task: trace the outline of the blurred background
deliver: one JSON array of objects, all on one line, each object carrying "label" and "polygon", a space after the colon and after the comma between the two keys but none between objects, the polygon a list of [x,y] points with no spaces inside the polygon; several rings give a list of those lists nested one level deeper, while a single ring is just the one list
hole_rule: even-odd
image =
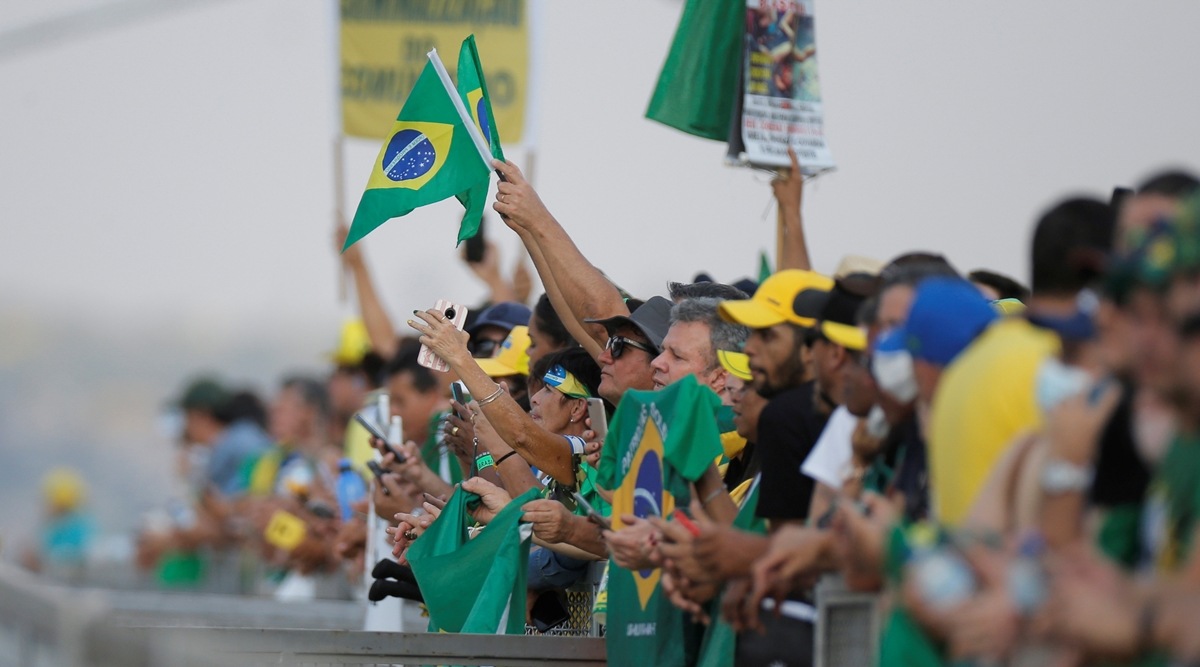
[{"label": "blurred background", "polygon": [[[286,371],[325,373],[342,321],[354,313],[354,300],[339,300],[339,263],[334,250],[334,137],[338,128],[336,3],[329,0],[47,0],[0,3],[0,209],[0,508],[0,558],[9,559],[33,534],[41,476],[63,464],[85,472],[93,510],[114,555],[145,512],[172,494],[176,434],[166,409],[189,378],[205,373],[269,394]],[[865,0],[853,3],[818,2],[816,22],[827,135],[839,168],[808,186],[803,209],[815,268],[828,271],[848,252],[884,259],[914,247],[940,250],[962,270],[986,267],[1026,279],[1027,232],[1039,211],[1066,193],[1101,195],[1166,165],[1200,168],[1200,137],[1194,130],[1197,3],[1181,0],[1136,4],[1103,0],[901,3]],[[511,160],[534,167],[535,186],[590,259],[631,292],[646,297],[703,269],[724,282],[757,274],[757,255],[775,242],[768,174],[723,166],[724,145],[689,137],[642,118],[683,4],[672,0],[611,0],[602,3],[534,2],[540,26],[534,53],[536,121],[531,129],[532,150],[511,150]],[[485,289],[456,257],[457,203],[442,203],[383,226],[363,242],[384,301],[394,316],[445,298],[469,304],[483,299]],[[346,214],[351,216],[379,144],[351,138],[345,152]],[[517,260],[517,240],[493,218],[489,232],[508,267]]]}]

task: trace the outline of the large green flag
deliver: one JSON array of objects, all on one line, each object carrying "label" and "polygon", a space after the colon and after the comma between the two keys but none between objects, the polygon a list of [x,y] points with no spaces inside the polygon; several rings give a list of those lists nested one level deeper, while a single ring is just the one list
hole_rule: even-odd
[{"label": "large green flag", "polygon": [[526,582],[532,525],[520,522],[523,504],[539,497],[536,487],[514,499],[473,539],[467,540],[467,526],[474,524],[467,512],[468,504],[478,501],[480,497],[458,488],[447,502],[440,516],[408,550],[407,557],[424,597],[430,616],[430,632],[501,634],[523,634],[525,625]]},{"label": "large green flag", "polygon": [[741,66],[746,0],[688,0],[646,113],[646,117],[695,136],[722,141],[728,140],[734,104],[742,93],[737,83]]},{"label": "large green flag", "polygon": [[[721,401],[717,395],[690,375],[658,391],[627,391],[618,406],[602,451],[597,483],[603,488],[613,489],[612,512],[614,530],[623,528],[622,515],[667,517],[676,506],[685,507],[690,500],[689,481],[698,480],[722,451],[716,413]],[[630,571],[609,562],[606,642],[608,662],[615,665],[652,664],[661,667],[694,664],[703,636],[704,627],[688,621],[682,611],[672,605],[660,589],[661,569]]]},{"label": "large green flag", "polygon": [[[488,145],[492,156],[500,160],[505,160],[484,76],[483,69],[475,42],[474,35],[470,35],[463,43],[460,49],[457,74],[457,89],[469,113]],[[477,235],[487,196],[489,182],[485,180],[465,193],[458,195],[459,200],[467,210],[460,227],[458,238],[460,242]]]},{"label": "large green flag", "polygon": [[492,169],[482,159],[431,61],[427,63],[405,103],[375,162],[349,231],[343,250],[359,240],[389,219],[405,215],[420,207],[455,196],[468,208],[459,229],[473,224],[477,230]]}]

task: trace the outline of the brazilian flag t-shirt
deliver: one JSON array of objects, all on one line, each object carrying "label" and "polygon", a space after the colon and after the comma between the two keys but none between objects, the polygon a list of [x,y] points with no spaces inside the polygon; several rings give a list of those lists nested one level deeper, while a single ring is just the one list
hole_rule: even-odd
[{"label": "brazilian flag t-shirt", "polygon": [[[603,448],[597,482],[603,488],[613,489],[612,522],[614,530],[622,529],[621,515],[667,516],[678,506],[685,507],[690,500],[688,482],[698,480],[722,450],[716,416],[720,401],[717,395],[690,375],[658,391],[626,391],[614,416]],[[683,612],[674,607],[660,590],[661,569],[630,571],[610,562],[608,593],[607,657],[610,665],[649,664],[665,667],[694,663],[704,629],[686,621]]]}]

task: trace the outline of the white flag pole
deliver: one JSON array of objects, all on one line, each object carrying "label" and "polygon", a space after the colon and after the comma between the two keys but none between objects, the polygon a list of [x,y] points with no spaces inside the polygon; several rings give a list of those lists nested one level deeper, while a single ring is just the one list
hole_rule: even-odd
[{"label": "white flag pole", "polygon": [[427,55],[435,68],[440,79],[457,112],[466,128],[481,158],[488,169],[492,169],[492,156],[488,145],[475,123],[469,114],[462,100],[436,50],[432,49]]}]

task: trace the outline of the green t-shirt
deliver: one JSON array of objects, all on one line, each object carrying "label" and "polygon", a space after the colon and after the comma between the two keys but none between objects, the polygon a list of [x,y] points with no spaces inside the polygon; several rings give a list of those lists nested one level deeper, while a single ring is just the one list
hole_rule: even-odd
[{"label": "green t-shirt", "polygon": [[[708,606],[712,621],[705,633],[700,650],[700,656],[696,667],[722,667],[734,664],[736,656],[736,633],[720,614],[723,593],[715,598]],[[756,476],[734,520],[733,526],[743,531],[763,535],[767,532],[766,520],[756,516],[760,476]]]},{"label": "green t-shirt", "polygon": [[[616,410],[604,447],[596,482],[603,488],[613,489],[612,515],[614,529],[621,530],[621,515],[631,514],[640,517],[669,515],[677,506],[686,506],[690,499],[688,482],[698,480],[721,452],[716,412],[721,400],[708,388],[700,385],[691,375],[658,391],[627,391]],[[608,583],[607,654],[610,665],[652,664],[664,667],[694,663],[704,629],[686,620],[683,613],[668,602],[660,588],[660,569],[630,571],[611,563]]]}]

